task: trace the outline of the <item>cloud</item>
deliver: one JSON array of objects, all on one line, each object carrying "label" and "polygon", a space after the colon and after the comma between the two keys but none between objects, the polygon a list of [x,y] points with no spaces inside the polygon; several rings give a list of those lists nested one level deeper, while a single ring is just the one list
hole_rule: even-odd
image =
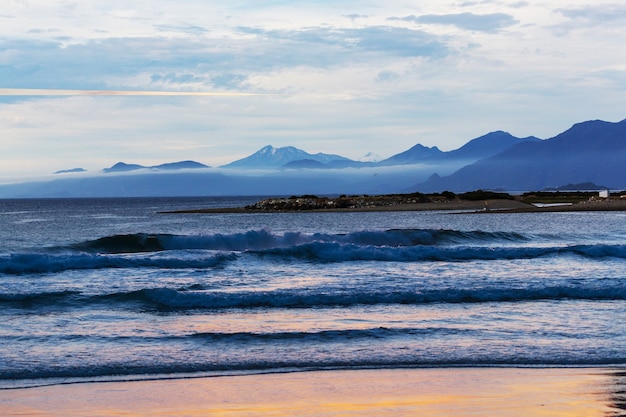
[{"label": "cloud", "polygon": [[4,49],[4,54],[11,56],[2,67],[4,85],[27,88],[82,89],[126,89],[149,88],[151,82],[164,82],[184,84],[184,87],[207,88],[208,75],[213,71],[222,72],[230,67],[227,58],[236,55],[237,51],[226,53],[213,50],[208,43],[188,40],[188,39],[153,38],[114,38],[89,41],[85,43],[65,46],[58,42],[45,42],[21,40],[9,42]]},{"label": "cloud", "polygon": [[248,88],[250,86],[246,83],[248,79],[246,75],[234,73],[222,73],[215,75],[211,76],[211,82],[215,87],[227,89],[232,90],[243,90]]},{"label": "cloud", "polygon": [[397,73],[392,71],[387,70],[386,70],[379,72],[376,78],[376,82],[382,82],[382,83],[396,80],[401,76]]},{"label": "cloud", "polygon": [[589,80],[596,80],[603,85],[616,91],[626,91],[626,70],[614,69],[604,69],[588,74]]},{"label": "cloud", "polygon": [[31,89],[9,88],[0,88],[0,96],[91,96],[182,96],[251,96],[260,94],[248,93],[214,92],[204,91],[184,92],[169,91],[123,90],[81,90],[59,89]]},{"label": "cloud", "polygon": [[151,75],[150,79],[152,83],[177,84],[192,84],[205,83],[209,80],[205,77],[199,76],[195,74],[187,72],[169,72],[167,73],[156,73]]},{"label": "cloud", "polygon": [[[299,64],[307,64],[315,66],[324,64],[315,64],[315,62],[339,63],[352,60],[359,52],[378,52],[382,55],[388,56],[417,57],[417,56],[439,58],[447,55],[449,51],[447,46],[438,36],[422,31],[389,26],[370,26],[362,28],[331,28],[317,27],[298,30],[261,30],[257,28],[239,28],[242,32],[256,36],[271,44],[277,43],[308,44],[315,48],[314,52],[324,53],[325,56],[331,56],[332,60],[309,59],[312,50],[305,50],[300,54],[299,49],[294,47],[291,51],[301,60]],[[286,62],[293,62],[293,59],[287,59]]]},{"label": "cloud", "polygon": [[368,15],[364,15],[356,13],[351,13],[353,14],[346,14],[342,16],[350,19],[354,21],[355,20],[360,19],[364,19],[369,17]]},{"label": "cloud", "polygon": [[[61,96],[0,96],[3,160],[51,159],[44,173],[75,166],[101,168],[123,159],[150,165],[174,159],[197,159],[214,167],[245,156],[272,142],[273,146],[297,146],[311,152],[337,153],[356,159],[369,150],[387,157],[419,143],[448,150],[488,131],[501,128],[519,136],[532,134],[547,138],[572,123],[591,118],[618,120],[624,119],[623,27],[626,6],[579,1],[570,6],[520,0],[461,0],[364,2],[355,0],[268,1],[236,0],[225,2],[190,0],[183,5],[171,1],[131,2],[97,0],[79,3],[70,11],[59,2],[28,0],[30,6],[11,0],[0,11],[0,88],[69,90]],[[193,97],[157,95],[161,91],[224,94]],[[275,93],[285,94],[234,97],[239,93]],[[189,141],[178,153],[173,153],[182,141]]]},{"label": "cloud", "polygon": [[188,26],[178,25],[170,25],[160,24],[153,27],[159,32],[171,32],[187,34],[198,35],[204,34],[210,31],[202,27],[192,25]]},{"label": "cloud", "polygon": [[[556,21],[551,25],[547,27],[558,37],[569,37],[576,36],[583,37],[590,40],[593,39],[596,45],[601,44],[605,50],[603,55],[607,56],[616,53],[621,54],[622,50],[618,51],[614,49],[624,49],[621,45],[617,48],[617,44],[613,43],[611,39],[623,39],[624,35],[623,29],[626,25],[626,5],[610,4],[597,4],[599,5],[575,7],[561,8],[553,10],[553,15],[562,17],[559,19],[553,19]],[[596,56],[600,53],[596,47],[587,52],[591,56]]]},{"label": "cloud", "polygon": [[556,12],[568,18],[581,22],[586,22],[598,24],[615,23],[624,23],[626,20],[626,5],[616,5],[598,5],[582,7],[565,8],[557,9]]},{"label": "cloud", "polygon": [[442,58],[448,54],[448,47],[435,36],[426,32],[411,30],[410,29],[386,27],[374,27],[365,29],[350,31],[346,33],[350,37],[354,36],[358,38],[357,47],[370,51],[376,51],[406,57],[419,57]]},{"label": "cloud", "polygon": [[360,28],[332,28],[316,27],[300,29],[267,30],[245,27],[238,28],[237,33],[247,36],[242,40],[235,36],[216,39],[209,37],[169,38],[160,36],[129,38],[105,38],[70,44],[52,40],[45,41],[26,39],[7,40],[3,43],[0,55],[4,85],[20,88],[85,89],[149,89],[166,85],[172,88],[199,90],[217,87],[227,89],[254,89],[254,85],[248,81],[253,74],[299,67],[325,68],[351,66],[372,59],[372,54],[399,59],[412,57],[441,58],[450,54],[449,48],[439,37],[422,31],[388,26],[375,26]]},{"label": "cloud", "polygon": [[457,27],[464,30],[492,33],[516,24],[518,22],[511,15],[502,13],[482,14],[477,14],[467,12],[455,14],[429,14],[417,16],[413,15],[402,17],[391,17],[389,20],[403,21],[424,24],[430,24],[449,25]]}]

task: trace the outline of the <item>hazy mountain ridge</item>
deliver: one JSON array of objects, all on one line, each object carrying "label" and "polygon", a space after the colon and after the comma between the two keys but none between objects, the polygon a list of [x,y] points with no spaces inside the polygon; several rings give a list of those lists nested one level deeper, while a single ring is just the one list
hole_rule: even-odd
[{"label": "hazy mountain ridge", "polygon": [[417,184],[414,189],[426,192],[443,190],[462,191],[472,188],[512,190],[538,190],[557,187],[570,183],[583,183],[588,182],[607,185],[612,188],[622,188],[626,186],[626,120],[615,123],[596,120],[575,124],[571,128],[552,138],[540,141],[528,141],[513,146],[492,157],[480,160],[464,167],[446,177],[433,176],[426,182]]},{"label": "hazy mountain ridge", "polygon": [[[337,194],[378,194],[419,191],[426,192],[486,190],[527,191],[561,187],[567,184],[593,183],[617,189],[626,189],[626,120],[616,123],[595,120],[576,124],[553,138],[542,140],[532,137],[520,139],[499,130],[472,140],[459,149],[447,152],[419,145],[379,163],[354,161],[337,155],[325,154],[311,154],[293,147],[275,148],[268,146],[247,158],[235,162],[248,163],[257,168],[191,170],[187,168],[211,168],[193,161],[184,161],[148,167],[135,164],[118,163],[102,171],[118,173],[114,175],[81,173],[61,176],[53,180],[6,185],[0,185],[0,197],[64,197],[246,195]],[[360,169],[338,169],[355,166]],[[274,168],[267,167],[268,161]]]},{"label": "hazy mountain ridge", "polygon": [[248,157],[243,158],[222,166],[220,168],[255,169],[278,169],[282,168],[286,165],[298,161],[312,161],[324,165],[337,161],[352,161],[342,156],[322,153],[310,154],[300,149],[290,146],[276,148],[270,145],[267,145]]},{"label": "hazy mountain ridge", "polygon": [[74,173],[85,172],[87,171],[83,168],[70,168],[72,169],[67,169],[59,170],[53,173],[54,174],[63,174]]},{"label": "hazy mountain ridge", "polygon": [[431,147],[427,147],[420,144],[417,144],[408,150],[383,160],[378,163],[380,165],[405,165],[419,163],[438,161],[444,158],[445,153],[437,148],[436,146]]},{"label": "hazy mountain ridge", "polygon": [[103,173],[126,172],[143,169],[158,170],[172,170],[191,169],[210,168],[210,166],[195,161],[187,160],[178,162],[166,163],[154,166],[145,166],[137,164],[128,164],[123,162],[119,162],[108,168],[103,169]]},{"label": "hazy mountain ridge", "polygon": [[[418,144],[405,151],[382,160],[377,156],[369,153],[357,161],[339,155],[322,153],[312,154],[292,146],[287,146],[278,148],[268,145],[246,157],[219,167],[224,168],[273,170],[278,169],[324,169],[359,168],[381,166],[407,165],[425,163],[437,163],[455,161],[472,161],[494,155],[500,151],[513,145],[525,141],[540,141],[534,137],[522,139],[513,136],[506,132],[496,131],[471,140],[459,149],[447,152],[439,150],[436,146],[428,147]],[[121,173],[144,169],[149,170],[169,170],[210,168],[210,166],[194,161],[189,160],[150,166],[120,162],[102,170],[105,173]],[[83,170],[63,170],[55,173],[85,172]]]},{"label": "hazy mountain ridge", "polygon": [[451,159],[473,159],[478,160],[493,156],[515,145],[528,142],[541,142],[539,138],[532,136],[524,138],[519,138],[514,136],[507,132],[501,131],[495,131],[472,140],[468,142],[460,148],[446,153],[447,157]]},{"label": "hazy mountain ridge", "polygon": [[459,149],[447,152],[441,151],[437,146],[427,147],[419,143],[407,150],[382,160],[361,160],[357,161],[338,155],[320,153],[316,154],[311,154],[291,146],[276,148],[270,145],[266,146],[253,154],[247,157],[222,166],[222,168],[257,169],[314,169],[359,168],[377,166],[389,166],[460,161],[469,162],[492,156],[511,146],[528,141],[532,142],[541,140],[535,137],[517,138],[506,132],[496,131],[471,140]]}]

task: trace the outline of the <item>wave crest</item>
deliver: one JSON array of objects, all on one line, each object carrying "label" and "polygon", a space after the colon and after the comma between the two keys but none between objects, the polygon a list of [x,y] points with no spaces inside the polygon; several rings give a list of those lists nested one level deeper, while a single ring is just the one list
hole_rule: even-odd
[{"label": "wave crest", "polygon": [[189,236],[165,234],[140,234],[114,235],[37,253],[22,253],[0,256],[0,274],[51,273],[72,270],[115,268],[161,268],[165,269],[210,268],[235,259],[242,253],[263,257],[274,256],[286,261],[297,260],[324,262],[368,261],[415,262],[441,261],[458,262],[477,260],[497,260],[530,259],[548,256],[583,256],[591,259],[608,257],[626,259],[626,245],[618,244],[572,245],[564,247],[557,237],[536,237],[510,232],[492,232],[425,229],[392,229],[379,231],[369,230],[340,234],[287,232],[282,234],[274,234],[264,230],[252,230],[242,233]]},{"label": "wave crest", "polygon": [[34,294],[0,294],[0,304],[16,308],[28,308],[33,304],[60,305],[58,306],[101,304],[133,309],[137,307],[168,311],[245,309],[270,308],[299,309],[333,307],[350,307],[358,305],[382,305],[387,304],[418,305],[438,303],[459,304],[464,303],[509,302],[529,302],[541,300],[626,300],[626,285],[616,282],[611,284],[575,286],[558,285],[554,286],[517,288],[503,287],[414,290],[401,289],[393,290],[382,288],[372,289],[346,288],[341,291],[330,292],[322,290],[291,290],[224,292],[155,288],[101,295],[84,295],[71,291]]},{"label": "wave crest", "polygon": [[114,235],[84,242],[71,246],[72,249],[100,253],[123,253],[194,249],[233,251],[262,250],[266,249],[290,247],[311,243],[329,243],[350,244],[360,246],[372,246],[409,247],[413,246],[458,244],[462,243],[517,242],[527,241],[531,238],[518,233],[504,232],[463,231],[428,229],[392,229],[380,231],[368,230],[342,234],[286,232],[282,234],[274,234],[265,230],[252,230],[241,233],[204,235],[138,234]]},{"label": "wave crest", "polygon": [[114,268],[146,268],[177,269],[194,268],[198,269],[215,267],[236,258],[236,254],[212,253],[203,253],[193,257],[179,256],[141,256],[107,255],[83,253],[69,253],[56,254],[28,253],[26,254],[14,254],[0,258],[0,273],[5,274],[54,273],[72,270],[92,270]]}]

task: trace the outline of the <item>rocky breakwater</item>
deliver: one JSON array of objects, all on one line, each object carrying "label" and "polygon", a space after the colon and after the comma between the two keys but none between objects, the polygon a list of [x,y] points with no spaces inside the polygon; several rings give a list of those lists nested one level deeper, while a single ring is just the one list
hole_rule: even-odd
[{"label": "rocky breakwater", "polygon": [[380,211],[410,211],[443,210],[483,211],[490,212],[516,209],[539,210],[532,205],[516,201],[514,197],[505,193],[478,190],[458,195],[447,191],[432,194],[412,193],[406,194],[368,195],[357,195],[333,197],[320,197],[313,195],[292,196],[287,198],[267,198],[243,207],[215,208],[180,210],[168,213],[239,213],[302,212]]},{"label": "rocky breakwater", "polygon": [[449,201],[446,197],[431,197],[418,193],[411,194],[383,195],[372,196],[364,195],[330,197],[320,197],[312,195],[294,196],[287,198],[270,198],[259,201],[256,203],[245,207],[245,211],[317,211],[340,210],[352,209],[353,210],[362,210],[386,208],[392,209],[395,207],[428,203],[443,202]]}]

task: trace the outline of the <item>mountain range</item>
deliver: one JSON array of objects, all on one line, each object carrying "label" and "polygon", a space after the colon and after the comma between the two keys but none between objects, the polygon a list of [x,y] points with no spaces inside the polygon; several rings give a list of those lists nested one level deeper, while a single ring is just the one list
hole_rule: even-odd
[{"label": "mountain range", "polygon": [[[436,146],[429,148],[419,144],[405,151],[383,160],[379,160],[373,155],[369,153],[359,160],[353,160],[339,155],[322,153],[311,154],[292,146],[287,146],[278,148],[268,145],[247,157],[235,161],[219,167],[226,169],[253,170],[310,169],[325,169],[358,168],[424,164],[444,164],[455,163],[460,166],[484,158],[491,156],[513,145],[530,141],[541,141],[536,137],[517,138],[506,132],[496,131],[471,140],[459,149],[447,152],[439,150]],[[207,165],[194,161],[189,160],[150,166],[120,162],[102,170],[105,173],[120,173],[141,170],[167,170],[171,171],[189,169],[211,168]],[[85,172],[82,168],[55,171],[55,174]]]},{"label": "mountain range", "polygon": [[495,131],[471,140],[459,149],[446,152],[418,144],[403,152],[377,162],[377,158],[368,157],[358,161],[332,154],[311,154],[291,146],[276,148],[268,145],[251,155],[215,169],[194,161],[185,161],[149,166],[120,162],[101,171],[106,175],[85,174],[83,169],[57,171],[66,174],[54,180],[0,186],[0,197],[92,197],[115,196],[250,195],[332,194],[376,194],[406,192],[426,192],[486,190],[522,191],[558,188],[566,184],[589,183],[601,184],[614,189],[626,189],[626,120],[616,123],[594,120],[579,123],[555,137],[543,140],[535,137],[517,138],[506,132]]},{"label": "mountain range", "polygon": [[570,183],[586,183],[604,184],[612,188],[626,188],[626,120],[616,123],[595,120],[576,124],[566,131],[550,139],[539,141],[529,141],[512,146],[491,157],[479,160],[462,168],[450,175],[442,178],[434,174],[428,181],[416,184],[413,188],[420,191],[429,192],[445,189],[452,191],[462,191],[479,188],[497,190],[538,190],[557,187]]},{"label": "mountain range", "polygon": [[152,166],[144,166],[136,164],[128,164],[120,161],[109,168],[104,168],[103,172],[107,173],[135,171],[140,169],[161,170],[173,171],[175,170],[190,169],[211,168],[208,166],[198,162],[188,160],[178,162],[168,163]]},{"label": "mountain range", "polygon": [[471,140],[459,149],[447,152],[442,151],[435,147],[428,147],[418,144],[403,152],[377,162],[369,160],[353,160],[337,155],[321,153],[311,154],[291,146],[276,148],[270,145],[264,147],[255,153],[247,157],[222,166],[220,168],[254,169],[334,169],[351,167],[358,168],[381,166],[390,166],[420,164],[436,164],[456,162],[465,164],[492,156],[514,145],[526,142],[536,142],[541,140],[535,137],[517,138],[506,132],[496,131]]},{"label": "mountain range", "polygon": [[[337,155],[321,153],[311,154],[291,146],[278,148],[268,145],[251,155],[247,157],[222,166],[222,168],[251,169],[276,169],[283,168],[290,165],[291,168],[309,168],[307,160],[313,162],[313,167],[324,166],[330,166],[335,163],[349,163],[356,162],[347,158]],[[297,164],[302,161],[301,167]]]}]

